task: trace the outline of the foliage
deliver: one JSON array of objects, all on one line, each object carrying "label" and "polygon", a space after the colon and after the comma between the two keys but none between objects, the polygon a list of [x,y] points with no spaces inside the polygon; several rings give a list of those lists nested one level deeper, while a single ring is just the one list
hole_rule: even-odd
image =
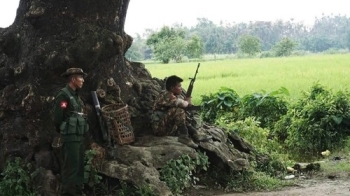
[{"label": "foliage", "polygon": [[[253,161],[251,161],[251,165],[253,165],[255,169],[255,171],[262,172],[272,177],[281,177],[286,174],[286,167],[289,165],[287,164],[292,162],[290,160],[288,156],[289,155],[283,154],[283,151],[282,146],[279,145],[276,140],[272,139],[268,139],[271,144],[269,144],[270,152],[257,152],[257,160]],[[272,145],[276,147],[276,149],[271,149]]]},{"label": "foliage", "polygon": [[147,185],[142,185],[138,187],[130,185],[122,181],[120,184],[121,184],[121,189],[120,189],[116,191],[116,195],[121,196],[156,196],[152,189]]},{"label": "foliage", "polygon": [[133,41],[132,45],[130,47],[127,51],[125,55],[126,58],[131,61],[139,61],[145,59],[145,56],[144,51],[146,48],[145,41],[138,35]]},{"label": "foliage", "polygon": [[275,54],[274,54],[270,51],[263,51],[262,53],[261,51],[260,58],[270,58],[275,56]]},{"label": "foliage", "polygon": [[190,156],[186,155],[182,155],[179,159],[175,160],[171,160],[167,162],[160,172],[160,179],[166,182],[168,186],[175,195],[182,193],[183,189],[188,188],[191,184],[191,180],[194,184],[199,179],[193,176],[193,172],[201,170],[207,170],[209,165],[208,158],[205,153],[198,152],[197,158],[193,160]]},{"label": "foliage", "polygon": [[242,118],[253,116],[260,122],[260,126],[264,128],[272,128],[275,123],[284,115],[287,113],[288,107],[287,109],[288,103],[279,95],[289,95],[288,90],[284,87],[282,87],[278,90],[267,93],[264,90],[260,93],[256,93],[245,95],[242,99]]},{"label": "foliage", "polygon": [[263,153],[281,152],[283,150],[281,145],[272,138],[269,138],[270,134],[270,130],[265,128],[260,127],[260,122],[253,117],[248,117],[243,120],[234,120],[230,116],[230,114],[224,114],[218,121],[219,125],[226,127],[228,131],[233,131],[249,143],[254,146],[254,147],[258,152]]},{"label": "foliage", "polygon": [[[349,27],[350,18],[345,16],[333,15],[329,16],[323,15],[319,18],[316,18],[315,23],[311,26],[306,26],[305,24],[291,20],[289,21],[256,21],[256,22],[228,24],[222,23],[218,25],[206,18],[198,18],[195,26],[188,28],[184,28],[178,25],[174,25],[168,29],[181,29],[184,33],[183,39],[190,42],[192,36],[198,36],[203,46],[203,54],[237,54],[239,47],[239,41],[241,37],[248,34],[256,37],[261,40],[261,50],[265,52],[272,51],[269,53],[263,53],[260,58],[271,57],[273,48],[286,38],[294,41],[299,44],[297,50],[311,51],[317,53],[325,51],[331,48],[340,49],[345,49],[350,46],[349,35]],[[145,59],[149,59],[151,51],[149,47],[145,47],[145,40],[151,38],[151,35],[156,33],[154,30],[148,29],[143,34],[145,38],[142,43],[136,38],[133,44],[138,46],[132,46],[127,53],[127,58],[130,59],[130,53],[137,54],[143,54]],[[282,47],[278,54],[282,56],[289,55],[288,47]],[[201,51],[197,48],[194,50],[187,50],[187,54],[183,54],[191,58],[200,58],[192,56],[192,51]]]},{"label": "foliage", "polygon": [[239,38],[239,40],[238,44],[239,50],[243,53],[250,55],[248,56],[253,56],[261,51],[261,42],[259,38],[255,36],[249,35],[244,35]]},{"label": "foliage", "polygon": [[213,123],[220,113],[229,112],[235,113],[238,111],[238,107],[240,103],[240,99],[238,94],[232,89],[224,87],[221,87],[218,92],[213,94],[207,95],[202,95],[201,105],[202,107],[202,119],[207,122]]},{"label": "foliage", "polygon": [[188,53],[189,55],[197,58],[201,56],[203,52],[203,44],[198,36],[194,36],[189,40],[186,39],[185,32],[184,28],[171,28],[164,26],[159,32],[155,32],[151,34],[146,43],[148,45],[153,47],[154,57],[158,60],[162,61],[164,63],[169,63],[169,61],[173,59],[176,63],[182,62],[182,57]]},{"label": "foliage", "polygon": [[276,54],[275,56],[281,57],[279,56],[290,56],[295,48],[296,48],[297,44],[294,42],[289,38],[285,37],[286,38],[282,38],[282,40],[276,44],[274,49]]},{"label": "foliage", "polygon": [[200,37],[196,35],[191,38],[192,39],[188,42],[187,47],[187,56],[191,58],[201,58],[204,52],[204,45]]},{"label": "foliage", "polygon": [[[311,88],[311,92],[304,92],[303,96],[288,110],[286,116],[276,123],[274,131],[278,138],[285,138],[285,144],[292,154],[310,158],[314,158],[320,156],[320,152],[327,149],[331,150],[344,145],[346,136],[349,135],[350,129],[349,118],[350,120],[350,102],[349,95],[341,91],[334,93],[325,89],[324,87],[318,84],[314,84]],[[280,135],[288,136],[286,137],[281,137]]]},{"label": "foliage", "polygon": [[252,170],[243,170],[243,171],[233,175],[231,174],[232,177],[228,184],[226,188],[227,191],[233,191],[238,192],[251,191],[270,190],[274,190],[290,184],[289,182],[286,182],[275,178],[265,174],[264,172],[256,172]]},{"label": "foliage", "polygon": [[6,167],[2,173],[1,172],[0,189],[1,195],[11,195],[32,196],[36,196],[35,192],[32,188],[32,180],[36,175],[36,171],[35,171],[31,173],[30,171],[32,167],[30,163],[26,164],[23,163],[20,158],[16,157],[13,161],[8,161]]},{"label": "foliage", "polygon": [[99,175],[96,167],[93,163],[93,159],[96,154],[96,151],[94,150],[89,150],[85,151],[85,169],[84,174],[85,182],[86,182],[88,186],[92,188],[94,192],[96,191],[95,189],[96,185],[100,184],[102,179],[102,176]]},{"label": "foliage", "polygon": [[350,29],[348,29],[346,33],[346,45],[349,51],[350,49]]},{"label": "foliage", "polygon": [[[195,105],[200,105],[201,101],[201,95],[207,95],[216,93],[222,86],[233,89],[241,96],[257,92],[263,89],[269,92],[278,89],[282,86],[286,87],[291,95],[285,97],[288,101],[296,99],[301,96],[302,91],[306,91],[317,81],[336,91],[348,88],[349,83],[348,72],[343,70],[347,68],[350,61],[350,55],[346,54],[337,54],[335,55],[311,55],[283,58],[243,59],[237,59],[210,61],[201,63],[201,65],[192,95],[192,100]],[[191,63],[184,63],[178,64],[172,63],[168,65],[160,64],[146,64],[146,68],[150,71],[153,77],[164,78],[171,73],[175,73],[184,79],[183,86],[187,87],[189,83],[188,77],[193,77],[193,62]]]}]

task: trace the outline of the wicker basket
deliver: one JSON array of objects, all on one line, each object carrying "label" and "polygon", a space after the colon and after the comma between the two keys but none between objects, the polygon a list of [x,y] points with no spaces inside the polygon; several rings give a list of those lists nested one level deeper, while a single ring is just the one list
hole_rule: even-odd
[{"label": "wicker basket", "polygon": [[132,126],[131,125],[130,116],[129,114],[127,105],[123,104],[111,104],[101,108],[102,114],[104,118],[110,135],[113,140],[117,141],[117,143],[121,145],[128,144],[135,141],[135,139]]}]

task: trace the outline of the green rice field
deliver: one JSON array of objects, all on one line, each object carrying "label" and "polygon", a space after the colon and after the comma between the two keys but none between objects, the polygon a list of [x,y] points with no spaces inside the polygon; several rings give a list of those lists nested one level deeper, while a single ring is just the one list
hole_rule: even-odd
[{"label": "green rice field", "polygon": [[150,71],[153,77],[162,78],[172,75],[176,75],[184,79],[183,86],[186,90],[189,83],[189,77],[193,77],[198,63],[201,63],[192,95],[194,103],[199,104],[201,95],[217,92],[221,87],[228,87],[234,89],[241,97],[247,94],[264,91],[269,92],[284,87],[288,89],[290,93],[290,99],[294,99],[301,95],[301,91],[308,91],[314,83],[318,83],[326,87],[335,91],[340,90],[350,90],[350,54],[334,54],[332,55],[315,55],[279,58],[245,59],[235,59],[216,61],[166,64],[146,64],[146,68]]}]

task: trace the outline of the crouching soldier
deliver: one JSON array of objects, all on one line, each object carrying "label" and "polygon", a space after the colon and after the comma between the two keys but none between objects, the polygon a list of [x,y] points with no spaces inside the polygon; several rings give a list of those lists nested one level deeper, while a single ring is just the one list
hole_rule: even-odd
[{"label": "crouching soldier", "polygon": [[[197,142],[211,139],[212,137],[210,136],[199,134],[196,129],[186,122],[186,117],[185,108],[186,108],[192,105],[191,98],[183,98],[180,96],[182,92],[181,82],[184,81],[179,77],[174,75],[167,78],[166,83],[166,91],[160,94],[154,105],[152,119],[152,128],[155,135],[159,136],[163,136],[167,135],[172,136],[178,136],[178,141],[189,146],[189,147],[196,148],[199,146],[192,141],[196,141]],[[193,140],[190,137],[191,136]]]}]

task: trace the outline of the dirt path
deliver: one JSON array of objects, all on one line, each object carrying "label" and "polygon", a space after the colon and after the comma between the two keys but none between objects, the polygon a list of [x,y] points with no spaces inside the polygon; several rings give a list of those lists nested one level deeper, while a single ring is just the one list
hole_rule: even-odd
[{"label": "dirt path", "polygon": [[266,192],[255,192],[245,193],[219,194],[213,194],[219,196],[350,196],[350,180],[322,180],[324,181],[316,180],[306,180],[301,182],[298,186],[286,188],[280,191]]},{"label": "dirt path", "polygon": [[297,180],[295,182],[295,186],[286,187],[281,190],[277,191],[265,192],[258,192],[236,193],[225,193],[221,190],[213,190],[211,191],[203,189],[192,190],[183,195],[188,196],[350,196],[350,174],[345,175],[347,176],[346,178],[343,172],[343,177],[332,180],[325,178],[320,178]]}]

